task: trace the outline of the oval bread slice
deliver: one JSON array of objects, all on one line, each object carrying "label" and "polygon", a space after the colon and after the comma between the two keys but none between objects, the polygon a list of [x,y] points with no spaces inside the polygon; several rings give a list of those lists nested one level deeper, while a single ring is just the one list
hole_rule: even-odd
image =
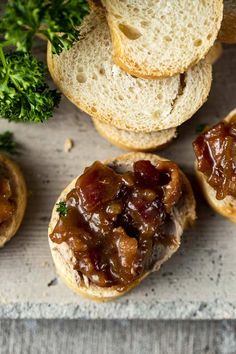
[{"label": "oval bread slice", "polygon": [[[211,207],[218,213],[231,220],[231,221],[236,223],[236,198],[232,197],[233,196],[228,196],[221,200],[216,199],[216,191],[208,184],[206,176],[201,172],[197,169],[197,164],[195,164],[195,168],[196,174],[197,177],[205,198]],[[236,109],[229,113],[229,115],[224,119],[227,123],[231,121],[231,119],[236,119]]]},{"label": "oval bread slice", "polygon": [[[112,300],[122,295],[139,284],[147,275],[153,271],[157,271],[165,261],[166,261],[176,252],[179,247],[183,230],[194,222],[196,217],[195,210],[195,201],[190,183],[184,174],[181,172],[183,179],[183,199],[178,208],[174,211],[176,228],[175,241],[172,246],[167,246],[161,245],[158,251],[156,263],[153,268],[146,272],[142,277],[132,284],[122,292],[117,290],[116,286],[108,288],[102,288],[95,285],[90,282],[87,277],[81,275],[72,268],[75,260],[73,255],[68,245],[64,242],[61,244],[54,244],[49,237],[49,243],[53,259],[58,273],[64,282],[73,290],[77,293],[87,298],[102,302]],[[106,162],[105,163],[113,167],[118,171],[122,172],[132,169],[133,163],[134,161],[142,159],[150,160],[155,165],[160,160],[164,159],[153,154],[135,153],[130,153]],[[49,236],[51,234],[58,220],[59,216],[56,210],[57,206],[55,205],[53,210],[48,232]],[[74,188],[77,178],[61,193],[58,202],[64,200],[66,196],[72,188]]]},{"label": "oval bread slice", "polygon": [[153,79],[172,76],[185,71],[190,67],[194,65],[204,58],[216,39],[221,24],[223,12],[223,0],[210,0],[206,1],[198,0],[173,0],[169,1],[137,0],[101,0],[107,11],[107,17],[112,37],[114,53],[114,62],[124,70],[132,75],[139,77]]},{"label": "oval bread slice", "polygon": [[137,132],[150,132],[177,127],[190,118],[203,104],[206,100],[210,90],[212,77],[211,70],[211,65],[204,60],[189,70],[185,74],[161,80],[147,80],[135,78],[123,71],[113,63],[111,38],[103,10],[98,10],[89,15],[85,20],[81,29],[81,39],[69,50],[65,50],[59,55],[53,55],[48,45],[48,66],[54,82],[67,98],[71,100],[75,105],[90,115],[104,123],[109,123],[117,128]]},{"label": "oval bread slice", "polygon": [[7,241],[9,241],[16,233],[23,219],[26,207],[27,201],[27,191],[25,181],[23,176],[17,164],[5,155],[0,153],[0,164],[7,172],[13,194],[12,198],[15,204],[15,212],[13,216],[8,220],[0,225],[0,247],[3,247]]},{"label": "oval bread slice", "polygon": [[94,125],[99,134],[113,144],[121,148],[126,150],[137,151],[152,151],[164,148],[177,136],[176,128],[172,128],[165,130],[154,132],[147,133],[139,132],[133,132],[119,129],[109,124],[103,123],[98,120],[93,118]]}]

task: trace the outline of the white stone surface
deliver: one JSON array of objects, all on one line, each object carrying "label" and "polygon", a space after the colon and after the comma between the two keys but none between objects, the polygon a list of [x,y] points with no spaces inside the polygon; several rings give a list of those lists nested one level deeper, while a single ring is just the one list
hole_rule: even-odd
[{"label": "white stone surface", "polygon": [[[66,288],[56,276],[52,262],[47,240],[47,227],[52,207],[61,190],[90,163],[97,159],[106,159],[122,153],[122,151],[112,146],[96,133],[88,118],[64,98],[54,118],[47,123],[39,125],[11,124],[3,120],[0,121],[0,131],[7,129],[15,132],[16,140],[22,145],[22,153],[17,159],[25,174],[30,193],[28,207],[24,222],[16,237],[0,251],[0,317],[11,318],[105,318],[204,319],[236,318],[236,226],[216,214],[206,205],[199,192],[193,173],[193,165],[194,159],[191,144],[196,135],[195,130],[200,123],[214,123],[236,106],[236,47],[232,46],[225,49],[224,55],[215,67],[213,88],[209,100],[191,121],[183,125],[179,131],[179,138],[161,154],[178,162],[191,177],[198,201],[198,220],[194,228],[185,233],[180,251],[165,265],[160,272],[152,275],[137,288],[119,300],[105,304],[99,304],[82,299]],[[70,137],[74,143],[73,149],[68,153],[64,152],[64,141]]]}]

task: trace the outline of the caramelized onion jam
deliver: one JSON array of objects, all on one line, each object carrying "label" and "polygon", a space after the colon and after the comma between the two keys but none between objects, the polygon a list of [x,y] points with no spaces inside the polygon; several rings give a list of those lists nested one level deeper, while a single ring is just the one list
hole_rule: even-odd
[{"label": "caramelized onion jam", "polygon": [[221,122],[202,134],[193,142],[193,146],[197,159],[197,169],[206,176],[209,184],[216,192],[216,199],[221,200],[228,196],[236,197],[236,124],[235,120],[229,123],[225,122]]},{"label": "caramelized onion jam", "polygon": [[12,200],[12,191],[9,179],[6,172],[4,168],[0,166],[0,225],[4,222],[8,221],[14,214],[15,210],[15,208],[14,204]]},{"label": "caramelized onion jam", "polygon": [[67,195],[65,201],[67,209],[66,215],[61,215],[50,237],[53,242],[59,244],[66,241],[76,258],[74,269],[86,276],[92,283],[101,287],[120,286],[126,286],[141,277],[144,272],[152,267],[154,262],[155,251],[160,243],[169,246],[173,245],[176,241],[173,229],[172,211],[181,198],[182,192],[182,177],[176,164],[168,161],[160,161],[156,167],[146,160],[140,160],[133,163],[133,172],[118,173],[115,168],[104,165],[100,162],[96,162],[90,167],[85,169],[84,174],[78,178],[74,188]]}]

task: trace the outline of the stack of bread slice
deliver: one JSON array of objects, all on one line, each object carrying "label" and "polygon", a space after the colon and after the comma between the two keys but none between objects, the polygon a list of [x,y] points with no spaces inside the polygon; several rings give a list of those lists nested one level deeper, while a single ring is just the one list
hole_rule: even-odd
[{"label": "stack of bread slice", "polygon": [[176,128],[193,116],[206,100],[210,91],[212,76],[212,65],[206,57],[217,37],[221,24],[223,13],[223,0],[217,0],[177,0],[167,1],[149,0],[145,1],[137,0],[103,0],[101,6],[94,3],[90,15],[85,18],[80,30],[80,40],[69,50],[65,50],[59,55],[53,55],[49,44],[48,53],[48,64],[50,72],[59,89],[76,105],[91,116],[98,131],[114,144],[132,150],[152,150],[162,147],[176,136]]}]

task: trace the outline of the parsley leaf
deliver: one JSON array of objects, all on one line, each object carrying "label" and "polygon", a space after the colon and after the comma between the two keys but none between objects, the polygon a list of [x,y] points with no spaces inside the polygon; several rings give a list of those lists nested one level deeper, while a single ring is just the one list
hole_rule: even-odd
[{"label": "parsley leaf", "polygon": [[59,214],[61,216],[66,216],[68,212],[68,207],[67,207],[65,202],[62,201],[62,202],[57,203],[56,205],[58,206],[56,210]]}]

